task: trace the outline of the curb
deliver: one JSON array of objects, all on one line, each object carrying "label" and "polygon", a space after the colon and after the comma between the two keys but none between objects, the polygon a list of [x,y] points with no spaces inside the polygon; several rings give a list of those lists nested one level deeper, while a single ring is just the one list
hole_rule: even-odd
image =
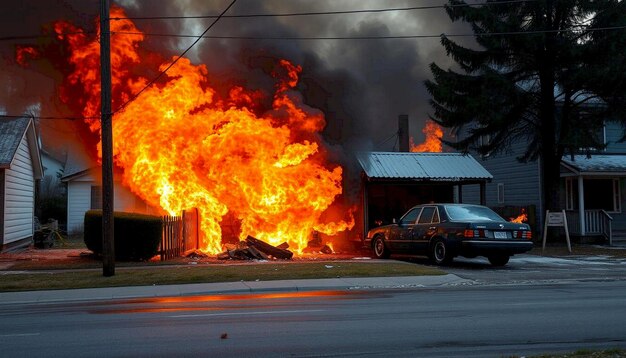
[{"label": "curb", "polygon": [[0,305],[74,302],[93,301],[138,299],[142,298],[234,294],[320,291],[329,290],[371,290],[394,289],[414,289],[459,286],[474,282],[451,274],[437,276],[414,276],[355,278],[338,278],[301,280],[249,281],[153,286],[134,286],[59,290],[10,292],[0,293]]}]

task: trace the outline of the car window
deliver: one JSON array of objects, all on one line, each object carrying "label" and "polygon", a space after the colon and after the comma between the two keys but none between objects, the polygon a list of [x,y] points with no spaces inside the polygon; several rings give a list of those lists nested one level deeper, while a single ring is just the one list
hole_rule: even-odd
[{"label": "car window", "polygon": [[448,216],[451,221],[493,221],[498,222],[507,221],[487,207],[474,205],[450,205],[445,207]]},{"label": "car window", "polygon": [[439,223],[440,221],[439,215],[439,211],[436,207],[435,210],[435,211],[433,215],[432,223]]},{"label": "car window", "polygon": [[403,216],[401,220],[401,224],[414,224],[422,208],[420,207],[418,208],[414,208],[412,209]]},{"label": "car window", "polygon": [[420,224],[431,223],[435,209],[435,207],[425,207],[420,215],[418,223]]}]

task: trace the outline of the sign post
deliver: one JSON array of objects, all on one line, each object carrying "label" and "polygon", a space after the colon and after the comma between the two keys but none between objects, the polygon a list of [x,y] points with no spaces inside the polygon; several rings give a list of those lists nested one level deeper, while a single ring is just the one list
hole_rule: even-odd
[{"label": "sign post", "polygon": [[560,212],[551,212],[547,209],[546,216],[544,222],[543,239],[542,250],[542,255],[545,250],[547,231],[548,227],[564,227],[566,236],[566,240],[569,252],[572,253],[568,227],[566,215],[564,209]]}]

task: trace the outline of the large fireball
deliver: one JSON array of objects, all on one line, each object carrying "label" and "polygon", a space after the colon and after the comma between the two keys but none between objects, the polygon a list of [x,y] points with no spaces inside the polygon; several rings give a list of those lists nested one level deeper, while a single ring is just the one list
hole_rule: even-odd
[{"label": "large fireball", "polygon": [[[241,236],[251,235],[275,245],[287,241],[295,251],[302,252],[314,230],[332,235],[351,227],[354,222],[321,222],[320,218],[341,192],[342,167],[327,164],[323,143],[318,137],[325,124],[323,114],[302,104],[298,93],[294,91],[301,68],[283,60],[277,62],[273,75],[276,79],[275,92],[269,96],[272,107],[261,114],[252,110],[259,93],[233,85],[227,98],[219,98],[217,91],[208,85],[209,74],[205,66],[192,64],[190,60],[182,57],[166,74],[163,79],[148,88],[113,116],[114,161],[123,171],[123,183],[148,203],[175,216],[185,209],[198,208],[200,215],[204,252],[215,253],[222,251],[220,221],[229,212],[241,220]],[[98,117],[100,105],[99,76],[99,47],[96,37],[82,34],[68,22],[58,22],[55,26],[58,36],[70,50],[69,63],[74,67],[65,85],[82,88],[85,117]],[[131,67],[145,65],[137,51],[143,39],[142,35],[115,35],[116,31],[141,33],[130,20],[120,20],[111,22],[112,38],[111,55],[112,63],[114,108],[129,100],[149,82],[147,78],[132,74]],[[122,9],[112,8],[110,17],[125,17]],[[99,120],[89,120],[90,128],[99,133]],[[77,101],[66,92],[62,91],[64,102]],[[170,62],[165,61],[159,70],[166,68]]]}]

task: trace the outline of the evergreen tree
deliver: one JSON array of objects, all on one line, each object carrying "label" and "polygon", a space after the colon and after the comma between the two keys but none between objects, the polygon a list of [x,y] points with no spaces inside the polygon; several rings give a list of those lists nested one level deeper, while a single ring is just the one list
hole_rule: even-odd
[{"label": "evergreen tree", "polygon": [[559,202],[560,161],[564,154],[575,153],[581,148],[603,149],[602,138],[596,135],[606,121],[619,121],[626,125],[626,1],[616,0],[490,0],[479,6],[456,0],[450,0],[445,9],[453,21],[465,21],[472,26],[478,46],[462,46],[442,34],[441,42],[447,53],[458,65],[458,69],[444,70],[434,63],[430,65],[434,80],[426,82],[434,112],[430,118],[444,127],[452,128],[457,138],[445,142],[452,147],[465,152],[473,150],[481,154],[495,153],[507,150],[512,142],[521,140],[528,144],[524,154],[517,159],[524,161],[533,161],[539,158],[542,171],[544,202],[547,209],[557,209]]}]

